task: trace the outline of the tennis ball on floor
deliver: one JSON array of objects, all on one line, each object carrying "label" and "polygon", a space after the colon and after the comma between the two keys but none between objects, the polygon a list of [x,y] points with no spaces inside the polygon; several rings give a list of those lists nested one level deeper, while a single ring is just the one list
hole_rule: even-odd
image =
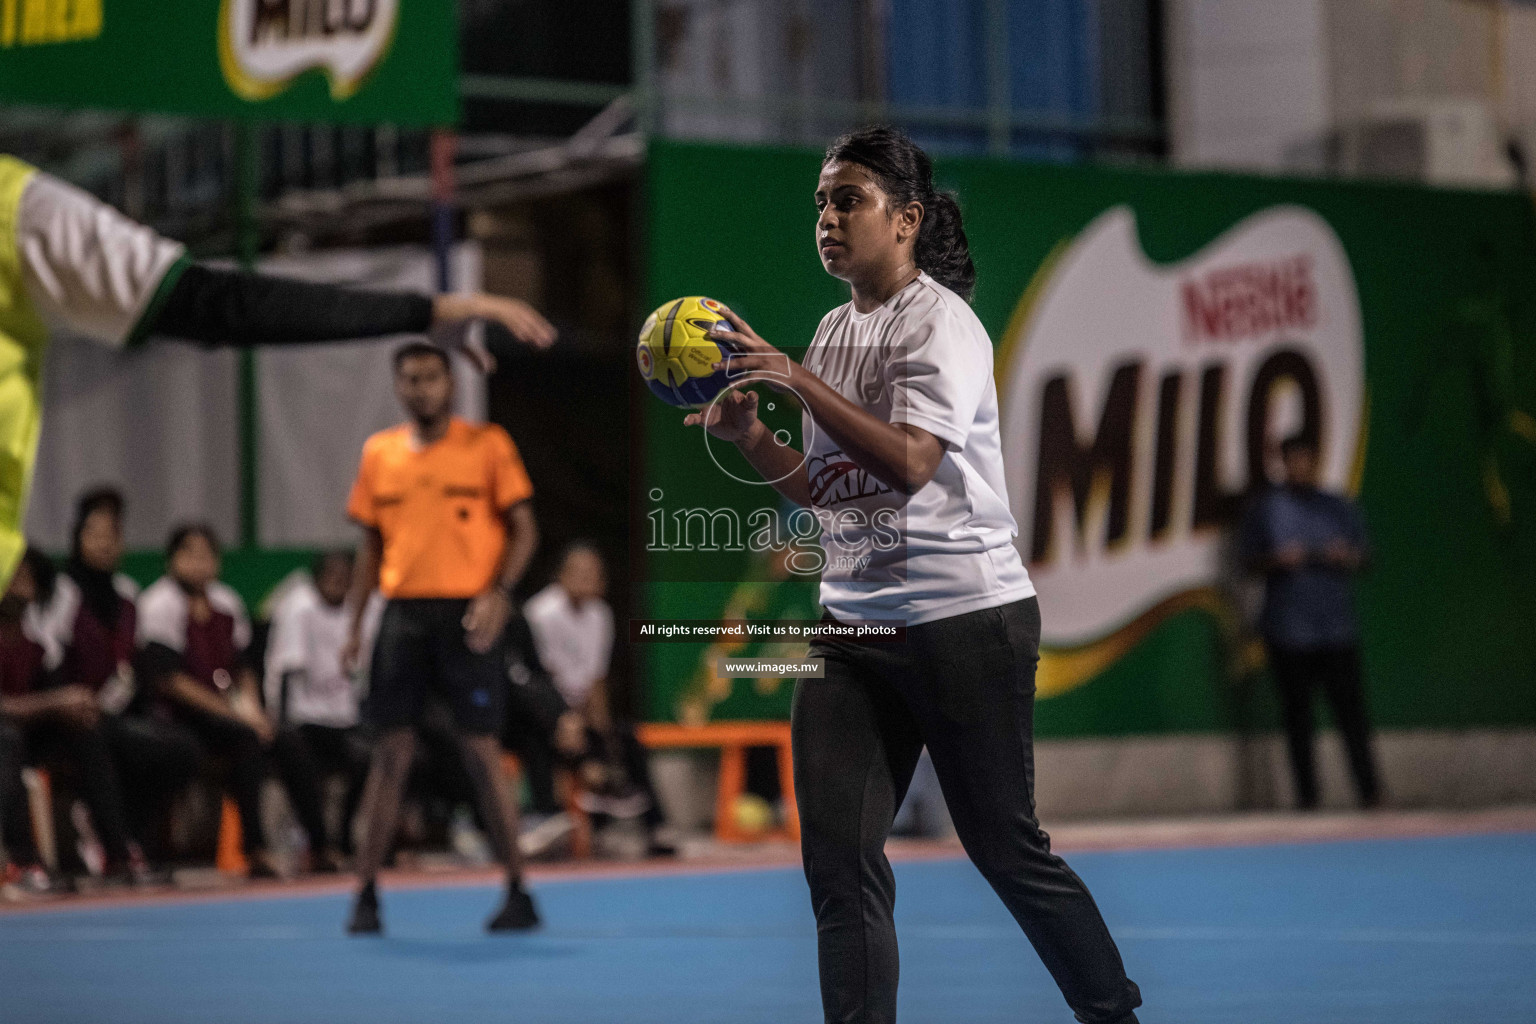
[{"label": "tennis ball on floor", "polygon": [[735,825],[742,832],[751,835],[759,835],[769,830],[774,823],[775,815],[772,807],[766,800],[755,794],[747,793],[739,796],[732,803],[732,813]]}]

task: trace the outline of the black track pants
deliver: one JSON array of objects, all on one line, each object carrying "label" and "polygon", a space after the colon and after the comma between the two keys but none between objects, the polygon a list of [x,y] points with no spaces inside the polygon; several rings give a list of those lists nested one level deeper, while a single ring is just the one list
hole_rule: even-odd
[{"label": "black track pants", "polygon": [[825,658],[825,678],[799,680],[792,709],[795,782],[802,827],[802,852],[817,922],[821,990],[827,1024],[889,1024],[895,1020],[899,957],[893,919],[894,877],[884,853],[885,840],[925,743],[930,751],[953,821],[968,854],[1023,929],[1079,1020],[1088,1024],[1134,1022],[1141,993],[1126,975],[1120,955],[1086,886],[1051,849],[1034,815],[1032,719],[1040,621],[1034,598],[910,627],[903,643],[814,642],[809,656]]}]

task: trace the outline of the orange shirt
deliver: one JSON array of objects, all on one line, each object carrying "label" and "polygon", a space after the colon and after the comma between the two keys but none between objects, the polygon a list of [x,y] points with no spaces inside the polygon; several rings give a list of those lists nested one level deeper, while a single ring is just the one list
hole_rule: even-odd
[{"label": "orange shirt", "polygon": [[487,590],[495,580],[506,545],[505,511],[532,496],[533,488],[513,441],[504,429],[494,424],[472,424],[454,417],[443,439],[421,448],[409,423],[374,434],[365,444],[359,470],[348,504],[348,515],[362,525],[379,529],[384,541],[379,589],[389,598],[468,598]]}]

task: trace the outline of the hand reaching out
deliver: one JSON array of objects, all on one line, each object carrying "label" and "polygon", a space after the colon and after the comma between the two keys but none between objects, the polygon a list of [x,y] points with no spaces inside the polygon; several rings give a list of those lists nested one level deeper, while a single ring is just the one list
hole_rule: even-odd
[{"label": "hand reaching out", "polygon": [[[433,297],[433,327],[437,328],[458,326],[474,320],[485,320],[500,324],[519,341],[537,349],[547,349],[557,338],[556,329],[530,305],[517,299],[481,293],[445,293]],[[455,346],[485,374],[495,370],[495,359],[472,332],[463,331]]]}]

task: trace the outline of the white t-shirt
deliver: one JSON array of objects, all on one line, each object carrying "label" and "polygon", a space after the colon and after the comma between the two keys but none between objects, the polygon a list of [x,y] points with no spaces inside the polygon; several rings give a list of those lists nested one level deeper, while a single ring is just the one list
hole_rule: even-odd
[{"label": "white t-shirt", "polygon": [[136,222],[82,190],[40,171],[28,181],[16,211],[16,236],[26,290],[40,316],[50,328],[69,330],[118,347],[126,343],[173,265],[186,253],[183,246]]},{"label": "white t-shirt", "polygon": [[531,630],[540,660],[568,705],[575,709],[584,704],[594,687],[608,675],[614,636],[613,614],[608,604],[600,599],[589,600],[579,608],[575,607],[558,583],[552,583],[526,602],[523,611]]},{"label": "white t-shirt", "polygon": [[267,708],[276,716],[283,696],[282,680],[285,673],[299,672],[303,675],[290,679],[286,709],[281,716],[288,725],[311,724],[345,729],[358,724],[358,696],[352,680],[342,669],[341,655],[350,627],[351,609],[345,605],[331,606],[321,596],[313,584],[306,580],[293,586],[273,610],[266,657],[264,686]]},{"label": "white t-shirt", "polygon": [[[158,642],[176,653],[186,653],[190,603],[185,591],[169,576],[163,576],[143,591],[137,602],[137,638],[140,646]],[[243,651],[250,643],[252,636],[250,621],[243,601],[233,589],[219,581],[208,584],[206,595],[212,609],[233,619],[233,641],[237,651]]]},{"label": "white t-shirt", "polygon": [[1012,540],[1018,531],[1006,499],[991,341],[969,304],[924,273],[876,310],[860,315],[850,303],[832,310],[820,323],[803,365],[846,398],[885,422],[911,424],[932,433],[945,451],[933,479],[912,496],[901,495],[856,465],[806,413],[802,424],[808,447],[806,468],[827,561],[821,583],[821,604],[841,621],[897,620],[913,625],[1025,599],[1036,593]]}]

